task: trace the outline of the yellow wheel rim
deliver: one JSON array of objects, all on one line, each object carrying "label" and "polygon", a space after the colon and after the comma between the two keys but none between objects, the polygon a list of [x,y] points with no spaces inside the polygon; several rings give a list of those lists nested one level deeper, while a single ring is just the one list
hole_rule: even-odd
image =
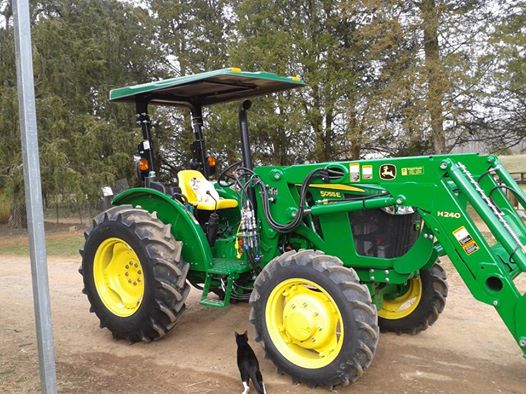
[{"label": "yellow wheel rim", "polygon": [[271,339],[278,351],[288,360],[294,364],[304,368],[315,369],[327,366],[337,357],[341,350],[344,338],[343,320],[339,308],[330,295],[320,286],[312,281],[301,278],[292,278],[282,282],[273,289],[266,303],[266,326]]},{"label": "yellow wheel rim", "polygon": [[422,283],[420,277],[410,279],[408,288],[406,292],[400,296],[393,299],[388,299],[384,298],[382,308],[378,311],[378,316],[385,319],[395,320],[405,318],[415,311],[420,302],[422,294]]},{"label": "yellow wheel rim", "polygon": [[121,317],[128,317],[134,314],[139,308],[141,304],[144,292],[144,275],[142,266],[137,255],[130,245],[121,239],[117,238],[108,238],[99,245],[95,254],[93,269],[95,286],[98,294],[104,305],[114,314]]}]

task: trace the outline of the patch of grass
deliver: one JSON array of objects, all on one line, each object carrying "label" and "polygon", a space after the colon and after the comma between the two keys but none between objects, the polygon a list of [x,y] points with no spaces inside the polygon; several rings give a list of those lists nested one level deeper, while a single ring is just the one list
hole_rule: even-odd
[{"label": "patch of grass", "polygon": [[14,373],[15,373],[15,369],[7,369],[9,370],[0,371],[0,378],[10,375]]},{"label": "patch of grass", "polygon": [[47,251],[49,255],[66,256],[78,256],[79,252],[78,251],[84,240],[83,236],[79,234],[76,234],[71,236],[60,239],[56,239],[48,240],[47,245]]},{"label": "patch of grass", "polygon": [[[83,242],[83,238],[82,234],[74,233],[76,234],[66,234],[61,237],[47,237],[46,242],[46,246],[47,254],[51,256],[77,256],[79,248]],[[29,248],[27,240],[14,243],[10,242],[8,243],[0,244],[0,254],[9,255],[29,255]]]}]

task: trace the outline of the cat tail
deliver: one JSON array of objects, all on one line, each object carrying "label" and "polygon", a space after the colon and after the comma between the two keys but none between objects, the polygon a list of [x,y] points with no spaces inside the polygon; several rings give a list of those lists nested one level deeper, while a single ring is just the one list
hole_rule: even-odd
[{"label": "cat tail", "polygon": [[250,377],[255,388],[258,394],[266,394],[266,393],[261,372],[258,370],[250,373]]}]

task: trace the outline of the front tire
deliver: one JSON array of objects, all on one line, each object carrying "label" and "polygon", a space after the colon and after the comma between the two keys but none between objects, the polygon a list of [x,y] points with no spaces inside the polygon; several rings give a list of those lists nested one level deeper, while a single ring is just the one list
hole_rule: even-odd
[{"label": "front tire", "polygon": [[131,342],[143,341],[148,342],[162,337],[173,328],[183,312],[185,307],[184,303],[190,289],[186,281],[186,276],[189,266],[180,260],[182,243],[175,241],[170,231],[170,225],[166,225],[157,219],[156,215],[127,205],[110,208],[96,217],[90,227],[85,233],[85,245],[81,248],[82,264],[79,271],[83,277],[84,287],[83,291],[91,304],[90,311],[95,313],[99,319],[101,328],[107,327],[116,339],[126,339]]},{"label": "front tire", "polygon": [[395,332],[399,334],[405,333],[414,335],[425,330],[430,326],[436,322],[440,314],[444,309],[448,292],[447,280],[445,271],[437,261],[429,270],[421,270],[418,277],[410,279],[403,292],[394,297],[389,298],[384,297],[383,306],[378,312],[379,319],[379,325],[382,332]]},{"label": "front tire", "polygon": [[266,354],[276,365],[280,371],[291,375],[294,381],[303,382],[311,386],[321,385],[330,388],[339,385],[346,385],[357,380],[370,365],[374,356],[378,340],[377,314],[367,288],[361,284],[354,270],[344,267],[339,259],[314,250],[289,251],[271,261],[257,277],[250,300],[251,308],[250,321],[254,324],[257,335],[256,340],[263,342]]}]

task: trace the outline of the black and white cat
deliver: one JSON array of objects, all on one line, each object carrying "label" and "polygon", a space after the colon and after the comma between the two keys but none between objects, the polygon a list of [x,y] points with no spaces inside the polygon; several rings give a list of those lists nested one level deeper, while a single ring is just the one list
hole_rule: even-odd
[{"label": "black and white cat", "polygon": [[265,388],[258,361],[253,350],[248,343],[248,338],[246,330],[242,335],[235,332],[236,342],[238,346],[237,353],[237,362],[241,377],[244,389],[243,394],[248,394],[250,389],[249,384],[249,380],[251,380],[255,389],[258,394],[266,394]]}]

